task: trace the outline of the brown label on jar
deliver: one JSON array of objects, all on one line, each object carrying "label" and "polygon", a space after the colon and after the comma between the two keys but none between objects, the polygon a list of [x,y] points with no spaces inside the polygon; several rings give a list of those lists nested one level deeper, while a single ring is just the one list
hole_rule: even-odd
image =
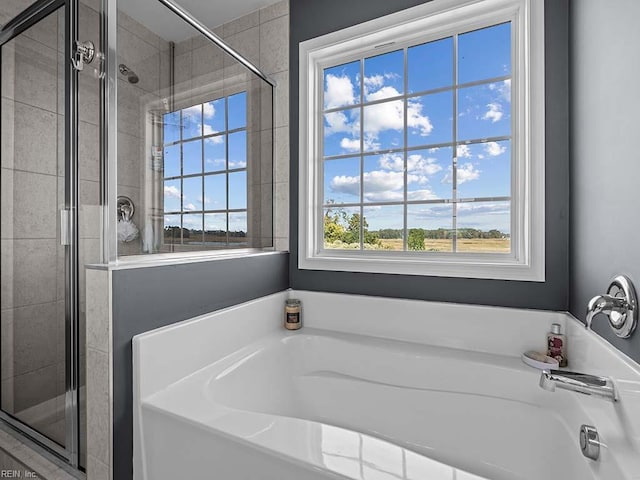
[{"label": "brown label on jar", "polygon": [[286,322],[289,323],[299,323],[300,319],[299,314],[298,312],[294,313],[289,313],[289,311],[286,315]]}]

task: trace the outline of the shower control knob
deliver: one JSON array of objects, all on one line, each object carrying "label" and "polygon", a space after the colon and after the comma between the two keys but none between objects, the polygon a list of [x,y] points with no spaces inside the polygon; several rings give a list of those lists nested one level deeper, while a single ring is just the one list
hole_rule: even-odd
[{"label": "shower control knob", "polygon": [[600,444],[598,432],[595,427],[583,424],[580,428],[579,438],[581,450],[584,456],[593,460],[598,460],[600,452]]}]

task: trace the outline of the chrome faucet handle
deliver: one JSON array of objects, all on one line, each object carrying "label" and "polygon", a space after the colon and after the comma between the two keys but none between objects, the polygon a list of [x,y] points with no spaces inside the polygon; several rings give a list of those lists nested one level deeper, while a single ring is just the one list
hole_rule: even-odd
[{"label": "chrome faucet handle", "polygon": [[614,278],[608,288],[607,294],[595,296],[589,302],[587,309],[585,328],[590,329],[594,317],[598,314],[602,313],[608,316],[610,325],[615,334],[622,338],[629,338],[635,329],[638,321],[638,303],[636,293],[634,287],[629,278],[621,275]]}]

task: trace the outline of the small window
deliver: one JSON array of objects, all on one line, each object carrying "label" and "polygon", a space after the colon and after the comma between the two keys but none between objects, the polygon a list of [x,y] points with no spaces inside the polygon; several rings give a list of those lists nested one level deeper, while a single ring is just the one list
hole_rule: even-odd
[{"label": "small window", "polygon": [[542,2],[484,0],[450,10],[451,1],[436,1],[301,44],[301,176],[300,255],[300,268],[533,280],[544,280],[543,112],[544,100],[542,70],[533,67],[543,64]]},{"label": "small window", "polygon": [[164,177],[164,246],[220,248],[247,247],[247,110],[246,91],[216,99],[164,114],[163,119]]}]

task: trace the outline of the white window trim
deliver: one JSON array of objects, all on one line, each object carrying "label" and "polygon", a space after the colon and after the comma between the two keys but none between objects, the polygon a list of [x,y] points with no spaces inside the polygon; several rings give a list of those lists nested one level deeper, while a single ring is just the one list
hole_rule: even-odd
[{"label": "white window trim", "polygon": [[[303,269],[401,274],[532,281],[545,281],[545,168],[544,19],[543,0],[434,0],[425,4],[303,42],[299,45],[299,119],[300,123],[299,166],[299,268]],[[515,89],[512,110],[512,125],[515,180],[512,190],[512,255],[480,254],[429,254],[410,252],[387,253],[382,251],[323,250],[320,160],[322,149],[322,109],[323,69],[330,65],[337,65],[366,55],[377,45],[412,42],[419,43],[443,37],[462,29],[478,28],[503,21],[512,20],[512,38],[516,57],[512,67]]]}]

